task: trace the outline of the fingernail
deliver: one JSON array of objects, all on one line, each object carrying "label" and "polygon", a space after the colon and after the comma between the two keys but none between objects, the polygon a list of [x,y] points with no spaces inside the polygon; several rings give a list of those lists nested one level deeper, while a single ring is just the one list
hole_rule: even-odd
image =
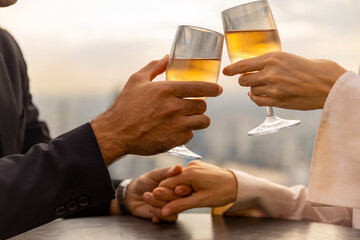
[{"label": "fingernail", "polygon": [[222,94],[223,90],[222,86],[220,86],[219,93],[219,95]]},{"label": "fingernail", "polygon": [[169,166],[168,173],[172,173],[174,169],[174,166],[170,167]]},{"label": "fingernail", "polygon": [[151,199],[150,195],[146,194],[144,197],[145,202],[146,201],[150,201]]},{"label": "fingernail", "polygon": [[171,210],[168,208],[164,208],[163,211],[164,216],[169,216],[171,214]]}]

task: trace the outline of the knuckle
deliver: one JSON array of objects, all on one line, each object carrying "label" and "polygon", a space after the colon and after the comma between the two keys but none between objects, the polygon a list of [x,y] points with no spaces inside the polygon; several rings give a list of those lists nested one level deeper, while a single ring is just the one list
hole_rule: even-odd
[{"label": "knuckle", "polygon": [[151,66],[153,66],[159,64],[160,60],[153,60],[148,64]]},{"label": "knuckle", "polygon": [[282,52],[271,52],[270,54],[269,52],[267,57],[266,64],[268,65],[272,65],[272,66],[280,64],[282,58],[281,53]]},{"label": "knuckle", "polygon": [[286,94],[287,96],[286,92],[285,92],[282,90],[278,88],[276,90],[276,98],[281,99],[283,99],[287,97]]},{"label": "knuckle", "polygon": [[134,73],[130,76],[129,81],[133,81],[139,79],[138,77],[139,73],[137,72],[135,73]]},{"label": "knuckle", "polygon": [[159,60],[153,60],[147,64],[141,71],[143,72],[147,72],[159,63]]},{"label": "knuckle", "polygon": [[273,59],[280,60],[282,59],[282,52],[278,51],[273,51],[275,52],[271,52],[270,55]]},{"label": "knuckle", "polygon": [[175,87],[171,84],[168,84],[171,82],[161,82],[163,83],[158,85],[160,86],[157,86],[157,92],[160,96],[164,96],[173,95],[175,91]]},{"label": "knuckle", "polygon": [[187,166],[190,170],[191,166],[192,166],[196,165],[196,161],[198,160],[192,160],[194,161],[190,161],[187,165]]},{"label": "knuckle", "polygon": [[271,88],[267,91],[269,91],[269,96],[275,97],[277,98],[281,97],[282,93],[282,91],[281,91],[277,88]]},{"label": "knuckle", "polygon": [[141,71],[139,71],[134,73],[130,76],[129,81],[133,82],[131,81],[140,81],[140,80],[149,78],[147,74]]},{"label": "knuckle", "polygon": [[194,161],[196,160],[194,160],[187,164],[185,171],[184,169],[184,173],[187,177],[188,178],[192,178],[190,177],[194,176],[194,174],[196,170],[196,168],[198,164],[195,162]]},{"label": "knuckle", "polygon": [[170,102],[168,103],[166,103],[163,107],[164,115],[167,116],[174,116],[178,114],[178,113],[182,111],[182,107],[178,104],[177,104]]},{"label": "knuckle", "polygon": [[263,70],[263,77],[269,85],[270,84],[276,84],[278,81],[278,73],[276,69],[274,68],[267,68]]},{"label": "knuckle", "polygon": [[191,161],[188,165],[189,166],[197,166],[201,164],[201,161],[197,160],[195,160]]}]

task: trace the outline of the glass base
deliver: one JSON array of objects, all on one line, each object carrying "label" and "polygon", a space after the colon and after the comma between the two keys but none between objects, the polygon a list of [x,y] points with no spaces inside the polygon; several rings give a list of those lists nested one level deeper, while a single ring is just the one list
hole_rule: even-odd
[{"label": "glass base", "polygon": [[272,115],[274,116],[268,117],[266,119],[262,124],[248,132],[248,136],[253,136],[269,134],[276,132],[282,129],[288,128],[300,124],[301,120],[292,120],[282,119],[276,116],[276,115]]},{"label": "glass base", "polygon": [[180,146],[175,147],[166,152],[168,153],[177,156],[192,159],[202,159],[202,156],[199,155],[195,153],[190,150],[184,145],[180,145]]}]

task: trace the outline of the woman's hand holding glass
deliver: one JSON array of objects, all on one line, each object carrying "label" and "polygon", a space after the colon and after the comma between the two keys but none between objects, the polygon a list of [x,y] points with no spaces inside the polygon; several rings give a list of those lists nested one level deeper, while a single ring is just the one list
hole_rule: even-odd
[{"label": "woman's hand holding glass", "polygon": [[[231,8],[223,11],[222,16],[224,30],[229,57],[232,63],[237,61],[262,55],[266,53],[281,50],[281,43],[274,19],[267,0],[259,0]],[[276,116],[272,107],[269,105],[264,108],[266,108],[267,117],[264,122],[259,126],[248,132],[249,136],[261,135],[273,133],[285,128],[286,128],[300,124],[300,120],[289,120],[280,118]]]},{"label": "woman's hand holding glass", "polygon": [[309,59],[288,53],[284,52],[273,52],[258,57],[242,60],[227,66],[223,71],[224,75],[232,76],[238,74],[242,74],[239,78],[239,85],[246,87],[250,87],[249,96],[258,106],[272,106],[289,109],[304,110],[322,109],[325,103],[327,97],[334,83],[346,70],[336,63],[328,60]]}]

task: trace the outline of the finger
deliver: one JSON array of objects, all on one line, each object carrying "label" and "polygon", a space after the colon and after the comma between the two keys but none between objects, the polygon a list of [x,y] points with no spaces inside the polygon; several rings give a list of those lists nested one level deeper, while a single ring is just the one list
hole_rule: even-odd
[{"label": "finger", "polygon": [[198,100],[182,99],[178,99],[182,101],[181,104],[185,105],[184,106],[184,114],[187,115],[191,115],[200,114],[204,113],[207,109],[207,106],[205,101],[203,100]]},{"label": "finger", "polygon": [[[161,187],[157,187],[159,188],[154,189],[153,193],[153,197],[156,199],[166,203],[173,200],[180,198],[181,196],[176,195],[174,191],[174,190],[167,188]],[[162,205],[161,207],[163,207]]]},{"label": "finger", "polygon": [[165,217],[162,213],[162,209],[160,208],[151,208],[150,211],[154,216],[153,218],[153,222],[156,223],[160,221],[162,221],[173,222],[177,220],[178,216],[177,214],[166,216]]},{"label": "finger", "polygon": [[188,130],[195,130],[204,129],[210,126],[210,119],[207,115],[203,114],[198,114],[196,115],[185,116],[184,123],[185,125]]},{"label": "finger", "polygon": [[165,217],[180,213],[186,210],[193,208],[200,207],[200,205],[198,205],[202,202],[197,198],[197,194],[194,194],[188,197],[178,199],[170,202],[162,208],[162,215]]},{"label": "finger", "polygon": [[182,197],[187,196],[193,193],[194,191],[192,187],[188,185],[180,185],[176,186],[174,190],[174,194],[177,196],[181,196]]},{"label": "finger", "polygon": [[264,68],[265,64],[265,59],[267,58],[267,54],[261,56],[247,59],[243,60],[241,60],[230,65],[229,65],[223,69],[223,74],[229,76],[233,76],[237,74],[241,74],[249,72],[258,71],[259,71]]},{"label": "finger", "polygon": [[276,106],[276,101],[272,98],[268,96],[258,96],[253,94],[249,91],[248,95],[253,102],[259,106]]},{"label": "finger", "polygon": [[171,84],[172,87],[174,91],[174,94],[178,97],[184,98],[185,97],[215,97],[221,94],[223,90],[221,86],[215,83],[206,82],[194,81],[165,81],[164,84]]},{"label": "finger", "polygon": [[161,208],[166,205],[168,201],[164,201],[160,199],[155,198],[154,194],[149,192],[145,192],[143,195],[143,200],[147,203],[154,207],[159,208]]},{"label": "finger", "polygon": [[156,217],[158,216],[153,216],[155,217],[152,217],[152,222],[155,223],[159,223],[161,221],[160,218]]},{"label": "finger", "polygon": [[[160,183],[158,187],[163,187],[171,189],[176,189],[174,188],[178,185],[184,184],[187,185],[191,185],[191,179],[186,179],[188,178],[183,175],[184,174],[180,174],[166,179],[161,182]],[[154,189],[154,190],[155,191],[157,188]]]},{"label": "finger", "polygon": [[261,72],[253,72],[251,73],[246,73],[240,76],[238,80],[240,86],[246,87],[250,87],[264,85],[266,84],[261,77]]},{"label": "finger", "polygon": [[138,71],[138,73],[142,73],[147,75],[151,78],[149,79],[152,80],[158,75],[164,72],[166,69],[167,64],[169,59],[169,55],[167,54],[161,59],[152,61],[144,67]]},{"label": "finger", "polygon": [[257,86],[251,87],[250,91],[251,93],[251,95],[258,96],[270,96],[271,98],[271,92],[269,90],[269,86],[265,85],[260,85],[262,86]]},{"label": "finger", "polygon": [[166,178],[174,176],[178,174],[182,171],[182,169],[181,165],[177,165],[173,167],[162,168],[153,170],[148,173],[150,178],[155,182],[160,182]]}]

